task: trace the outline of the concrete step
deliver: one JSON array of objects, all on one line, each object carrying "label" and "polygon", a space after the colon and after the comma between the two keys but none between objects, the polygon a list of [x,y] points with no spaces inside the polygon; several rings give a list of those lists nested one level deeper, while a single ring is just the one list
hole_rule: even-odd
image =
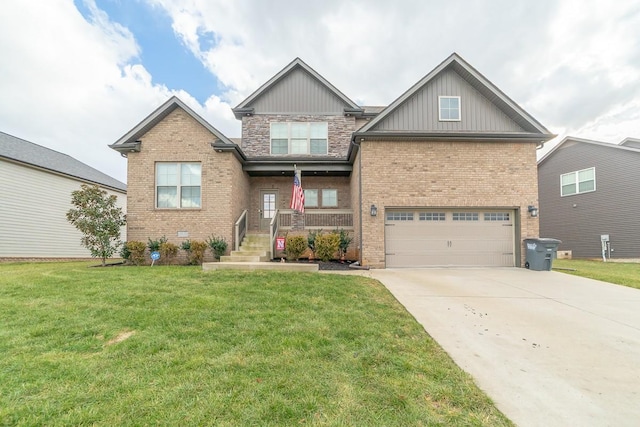
[{"label": "concrete step", "polygon": [[248,250],[258,250],[262,249],[265,250],[269,250],[270,246],[270,244],[254,243],[247,243],[243,242],[240,246],[241,249],[244,248]]},{"label": "concrete step", "polygon": [[265,262],[270,261],[269,257],[265,255],[266,256],[223,256],[219,259],[221,263],[232,262]]},{"label": "concrete step", "polygon": [[270,251],[266,250],[261,250],[245,249],[241,247],[239,251],[231,251],[230,256],[269,256]]}]

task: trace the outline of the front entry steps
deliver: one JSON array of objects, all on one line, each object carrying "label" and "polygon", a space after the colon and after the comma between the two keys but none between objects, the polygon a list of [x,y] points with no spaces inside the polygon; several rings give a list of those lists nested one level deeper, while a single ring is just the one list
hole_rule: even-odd
[{"label": "front entry steps", "polygon": [[233,270],[275,270],[298,271],[318,271],[318,264],[312,264],[286,263],[275,262],[271,262],[271,257],[270,238],[268,234],[247,234],[244,238],[240,246],[238,251],[232,251],[229,256],[222,256],[218,262],[203,263],[203,271],[228,269]]}]

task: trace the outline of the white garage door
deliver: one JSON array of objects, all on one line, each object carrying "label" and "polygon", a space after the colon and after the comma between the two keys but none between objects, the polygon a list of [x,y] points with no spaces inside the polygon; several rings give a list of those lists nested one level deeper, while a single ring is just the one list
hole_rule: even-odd
[{"label": "white garage door", "polygon": [[512,210],[478,209],[474,210],[464,209],[410,209],[385,210],[385,240],[386,266],[390,268],[399,267],[471,266],[515,266],[514,242],[514,217],[516,213]]}]

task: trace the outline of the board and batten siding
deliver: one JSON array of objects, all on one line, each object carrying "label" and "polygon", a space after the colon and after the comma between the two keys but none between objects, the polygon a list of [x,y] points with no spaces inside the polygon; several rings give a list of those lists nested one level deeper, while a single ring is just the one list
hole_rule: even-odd
[{"label": "board and batten siding", "polygon": [[[66,213],[71,207],[71,192],[80,189],[82,182],[71,178],[10,162],[0,161],[0,186],[3,190],[0,206],[0,258],[91,258],[90,252],[80,244],[81,233],[66,220]],[[107,190],[109,194],[118,196],[118,205],[126,214],[126,194]],[[124,227],[121,232],[121,240],[126,241],[126,231]]]},{"label": "board and batten siding", "polygon": [[295,69],[272,87],[263,95],[254,100],[251,104],[256,114],[306,113],[311,114],[329,114],[342,113],[345,107],[345,103],[319,81],[302,69]]},{"label": "board and batten siding", "polygon": [[[461,77],[454,70],[447,70],[421,89],[408,99],[372,130],[379,131],[421,131],[458,132],[523,132],[523,129],[495,105]],[[460,96],[461,104],[461,121],[440,121],[438,96]]]},{"label": "board and batten siding", "polygon": [[[640,153],[618,148],[586,143],[567,141],[539,165],[538,171],[539,187],[539,202],[540,236],[561,239],[560,250],[571,250],[574,258],[601,258],[601,235],[608,234],[611,240],[612,257],[621,258],[640,258],[640,192],[637,187],[640,177]],[[595,167],[596,191],[561,197],[560,178],[562,174],[585,169]]]}]

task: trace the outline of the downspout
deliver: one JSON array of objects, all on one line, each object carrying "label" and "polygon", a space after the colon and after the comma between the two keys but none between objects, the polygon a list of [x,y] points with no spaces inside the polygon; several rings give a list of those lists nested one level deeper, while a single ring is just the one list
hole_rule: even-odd
[{"label": "downspout", "polygon": [[[362,197],[362,165],[361,167],[362,159],[360,152],[360,160],[358,160],[358,174],[359,180],[358,184],[359,204],[359,233],[360,237],[359,242],[359,256],[358,263],[362,266],[363,258],[363,220]],[[359,153],[360,144],[356,143],[355,138],[356,137],[352,137],[351,144],[355,146]]]}]

